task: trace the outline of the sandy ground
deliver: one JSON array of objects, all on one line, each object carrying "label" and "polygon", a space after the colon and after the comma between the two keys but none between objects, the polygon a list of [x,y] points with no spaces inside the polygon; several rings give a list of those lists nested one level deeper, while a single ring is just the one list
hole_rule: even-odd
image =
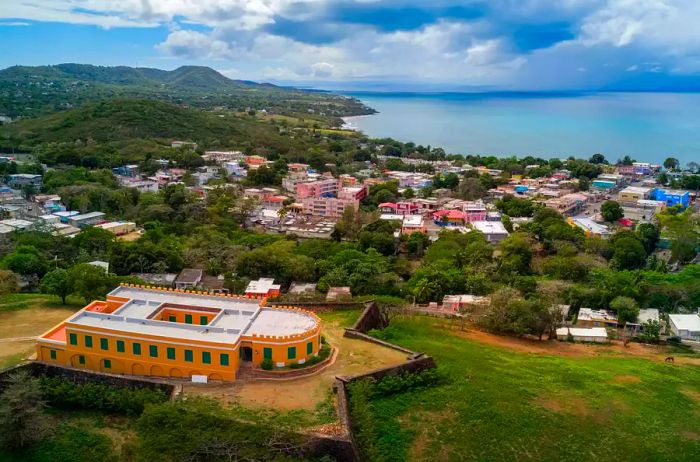
[{"label": "sandy ground", "polygon": [[313,376],[281,381],[238,381],[232,384],[219,384],[197,385],[188,383],[184,385],[184,393],[190,395],[203,394],[215,397],[225,403],[236,403],[249,407],[261,407],[288,410],[300,409],[313,410],[320,403],[326,399],[336,376],[343,375],[351,375],[400,363],[406,360],[406,354],[368,342],[343,337],[343,329],[337,324],[326,323],[323,332],[328,342],[338,349],[338,356],[334,364]]},{"label": "sandy ground", "polygon": [[[669,354],[663,346],[648,345],[631,342],[625,347],[621,341],[615,341],[611,344],[602,345],[561,342],[554,340],[544,341],[495,335],[471,328],[463,331],[455,328],[450,328],[450,332],[455,335],[482,343],[512,349],[520,352],[574,357],[591,356],[602,354],[613,354],[637,356],[663,362]],[[700,357],[674,356],[675,363],[700,365]]]},{"label": "sandy ground", "polygon": [[45,308],[31,308],[23,310],[0,312],[0,367],[8,366],[34,353],[34,342],[33,338],[41,334],[53,326],[62,321],[76,311],[69,309]]}]

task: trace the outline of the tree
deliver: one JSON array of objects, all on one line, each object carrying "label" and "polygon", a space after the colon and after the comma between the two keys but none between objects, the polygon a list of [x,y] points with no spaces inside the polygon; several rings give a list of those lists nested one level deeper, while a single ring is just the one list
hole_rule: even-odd
[{"label": "tree", "polygon": [[660,233],[658,228],[654,224],[650,223],[643,223],[638,225],[635,232],[637,236],[643,244],[647,254],[650,255],[655,250],[660,237]]},{"label": "tree", "polygon": [[680,163],[678,159],[671,157],[669,157],[664,160],[663,165],[665,169],[669,170],[673,170],[678,169]]},{"label": "tree", "polygon": [[406,199],[411,199],[415,197],[415,192],[412,188],[408,187],[410,188],[406,188],[403,193],[403,197]]},{"label": "tree", "polygon": [[636,301],[631,298],[623,296],[618,296],[612,300],[609,307],[617,313],[618,323],[624,325],[630,322],[635,322],[639,313],[639,307]]},{"label": "tree", "polygon": [[585,176],[581,176],[578,180],[578,187],[579,191],[589,191],[591,182],[589,178]]},{"label": "tree", "polygon": [[593,164],[603,164],[607,163],[606,159],[605,159],[604,155],[600,154],[601,153],[596,153],[590,158],[589,162]]},{"label": "tree", "polygon": [[624,212],[622,208],[618,202],[610,200],[604,202],[601,206],[601,214],[604,220],[609,223],[616,222],[624,216]]},{"label": "tree", "polygon": [[642,326],[642,330],[638,337],[641,342],[655,344],[659,342],[660,338],[661,326],[660,322],[655,320],[649,319]]},{"label": "tree", "polygon": [[681,213],[675,213],[673,208],[667,208],[657,216],[662,227],[667,233],[671,241],[671,249],[672,259],[682,263],[686,263],[692,260],[696,254],[696,249],[700,243],[700,215],[694,214],[692,208],[687,209]]},{"label": "tree", "polygon": [[63,305],[64,303],[65,305],[67,296],[72,292],[73,288],[72,280],[70,279],[67,271],[63,269],[58,268],[47,273],[41,280],[41,290],[46,293],[60,297]]},{"label": "tree", "polygon": [[12,374],[6,380],[4,390],[0,396],[0,439],[2,447],[18,449],[25,448],[43,439],[48,431],[47,420],[43,412],[45,404],[42,400],[42,395],[39,380],[32,377],[25,371],[20,371]]},{"label": "tree", "polygon": [[8,270],[0,270],[0,295],[6,295],[19,292],[20,288],[18,275],[13,272]]},{"label": "tree", "polygon": [[72,281],[73,291],[76,295],[83,297],[86,303],[96,299],[102,298],[117,284],[110,275],[105,272],[104,268],[94,265],[86,263],[82,263],[71,267],[67,272],[68,279]]},{"label": "tree", "polygon": [[30,276],[35,275],[41,277],[46,270],[47,264],[46,260],[35,247],[27,245],[21,245],[16,248],[15,251],[5,256],[1,262],[3,267],[21,275]]},{"label": "tree", "polygon": [[615,239],[612,244],[613,255],[611,261],[611,266],[619,270],[629,270],[643,268],[646,262],[647,253],[644,247],[640,241],[630,233],[625,233],[625,235]]},{"label": "tree", "polygon": [[478,178],[465,178],[460,182],[456,192],[456,196],[462,199],[471,201],[482,198],[486,195],[486,190]]}]

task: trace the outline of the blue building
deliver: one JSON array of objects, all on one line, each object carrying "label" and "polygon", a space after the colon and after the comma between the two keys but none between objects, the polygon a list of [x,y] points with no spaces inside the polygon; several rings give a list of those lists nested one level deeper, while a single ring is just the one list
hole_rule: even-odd
[{"label": "blue building", "polygon": [[652,196],[654,200],[663,201],[670,207],[680,205],[683,209],[687,208],[690,202],[690,194],[688,191],[678,190],[674,190],[658,188],[654,191]]}]

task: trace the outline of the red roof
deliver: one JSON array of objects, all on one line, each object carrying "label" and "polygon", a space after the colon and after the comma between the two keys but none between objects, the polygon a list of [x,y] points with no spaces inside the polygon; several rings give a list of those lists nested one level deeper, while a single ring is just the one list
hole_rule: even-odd
[{"label": "red roof", "polygon": [[464,219],[467,215],[465,213],[459,210],[440,210],[433,213],[434,218],[460,219]]},{"label": "red roof", "polygon": [[386,203],[381,203],[377,206],[380,208],[386,208],[384,207],[392,208],[396,208],[397,206],[397,204],[392,202],[384,202]]},{"label": "red roof", "polygon": [[634,225],[633,221],[628,218],[622,218],[617,222],[621,225],[626,227],[630,227]]}]

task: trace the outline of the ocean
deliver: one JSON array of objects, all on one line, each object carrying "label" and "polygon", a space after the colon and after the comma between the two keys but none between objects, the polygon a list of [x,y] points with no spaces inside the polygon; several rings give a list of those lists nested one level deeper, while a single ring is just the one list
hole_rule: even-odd
[{"label": "ocean", "polygon": [[374,138],[390,138],[443,148],[449,153],[506,156],[513,155],[520,156],[531,155],[544,158],[564,158],[570,156],[588,158],[595,153],[603,153],[611,163],[627,155],[638,161],[661,163],[668,156],[677,157],[683,166],[691,161],[700,162],[700,94],[693,93],[395,93],[349,92],[344,94],[358,98],[379,112],[375,115],[346,118],[346,124]]}]

